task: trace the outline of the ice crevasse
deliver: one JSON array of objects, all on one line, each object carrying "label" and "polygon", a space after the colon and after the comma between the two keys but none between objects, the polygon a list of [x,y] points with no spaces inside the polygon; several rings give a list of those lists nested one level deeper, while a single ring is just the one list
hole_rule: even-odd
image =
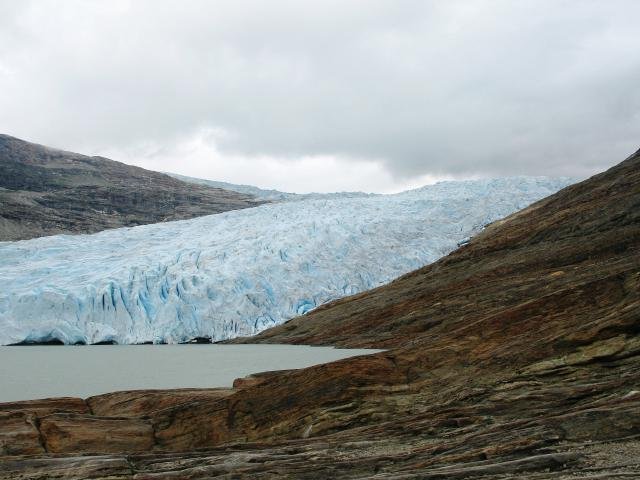
[{"label": "ice crevasse", "polygon": [[59,235],[23,241],[0,243],[0,344],[59,340],[65,343],[176,343],[203,336],[215,340],[250,335],[307,312],[328,301],[373,288],[446,255],[486,225],[524,207],[572,183],[568,178],[519,177],[501,179],[445,182],[393,195],[335,197],[278,203],[187,220],[110,230],[90,235]]}]

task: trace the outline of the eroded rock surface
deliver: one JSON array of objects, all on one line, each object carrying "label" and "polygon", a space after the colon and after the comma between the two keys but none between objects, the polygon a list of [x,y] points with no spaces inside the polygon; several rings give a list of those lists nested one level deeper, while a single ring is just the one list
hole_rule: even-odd
[{"label": "eroded rock surface", "polygon": [[[15,432],[21,439],[0,464],[0,478],[311,478],[449,479],[454,478],[600,479],[637,478],[640,465],[640,157],[638,153],[611,170],[562,191],[494,225],[448,257],[375,290],[330,304],[250,340],[386,348],[384,352],[299,370],[271,373],[237,381],[234,390],[186,394],[169,391],[154,393],[148,403],[139,401],[140,393],[119,393],[87,405],[104,405],[105,411],[92,424],[87,413],[28,413],[29,421],[21,417],[28,408],[0,408],[8,416],[2,433]],[[68,427],[70,418],[86,421],[74,430],[82,433],[83,442],[59,441],[55,456],[49,448],[51,431],[66,431],[69,436],[81,435]],[[136,427],[141,433],[131,443],[121,440]],[[38,452],[33,429],[43,438]],[[113,436],[103,436],[108,418]]]}]

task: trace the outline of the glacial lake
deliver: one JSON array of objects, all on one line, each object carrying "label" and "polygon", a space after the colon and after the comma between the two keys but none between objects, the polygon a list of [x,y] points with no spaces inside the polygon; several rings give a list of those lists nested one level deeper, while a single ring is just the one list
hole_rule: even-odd
[{"label": "glacial lake", "polygon": [[258,372],[306,367],[359,355],[375,353],[381,350],[357,349],[336,349],[329,347],[318,347],[287,345],[238,345],[191,344],[187,345],[115,345],[93,346],[22,346],[0,347],[0,402],[67,396],[85,398],[89,396],[120,390],[186,388],[231,387],[234,379]]}]

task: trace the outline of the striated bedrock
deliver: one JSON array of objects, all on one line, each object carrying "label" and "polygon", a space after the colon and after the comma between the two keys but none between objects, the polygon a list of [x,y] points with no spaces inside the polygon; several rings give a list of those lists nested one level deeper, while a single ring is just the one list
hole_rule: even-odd
[{"label": "striated bedrock", "polygon": [[519,178],[440,183],[400,194],[299,201],[268,205],[182,221],[111,230],[86,236],[58,236],[0,244],[0,276],[6,285],[0,292],[0,344],[57,341],[69,344],[107,342],[127,343],[187,341],[194,338],[225,339],[253,334],[304,313],[328,301],[375,287],[438,259],[489,224],[567,185],[569,179]]},{"label": "striated bedrock", "polygon": [[[202,391],[197,399],[176,391],[122,392],[87,400],[90,411],[82,411],[82,400],[59,399],[0,406],[5,455],[0,465],[0,478],[111,478],[142,479],[235,478],[524,479],[545,480],[638,478],[640,459],[640,152],[613,169],[564,190],[494,225],[448,256],[380,288],[332,303],[250,340],[261,341],[388,347],[388,351],[299,370],[253,375],[223,393]],[[121,439],[133,430],[141,435],[129,444]]]},{"label": "striated bedrock", "polygon": [[31,143],[6,135],[0,135],[0,241],[17,240],[64,233],[93,233],[106,229],[185,219],[255,206],[264,203],[253,196],[232,191],[184,182],[164,174],[125,164],[101,157],[90,156],[54,149]]}]

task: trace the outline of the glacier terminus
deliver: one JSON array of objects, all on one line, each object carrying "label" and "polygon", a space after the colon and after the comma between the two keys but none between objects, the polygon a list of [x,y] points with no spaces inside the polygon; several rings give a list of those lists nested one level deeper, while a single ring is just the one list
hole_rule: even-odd
[{"label": "glacier terminus", "polygon": [[384,284],[401,275],[441,258],[488,224],[525,207],[573,182],[570,178],[518,177],[487,180],[448,181],[393,195],[332,196],[276,203],[187,220],[108,230],[93,235],[58,235],[22,241],[0,243],[0,344],[60,341],[66,344],[110,342],[122,344],[143,343],[177,343],[203,337],[218,340],[250,335],[305,313],[326,302]]}]

